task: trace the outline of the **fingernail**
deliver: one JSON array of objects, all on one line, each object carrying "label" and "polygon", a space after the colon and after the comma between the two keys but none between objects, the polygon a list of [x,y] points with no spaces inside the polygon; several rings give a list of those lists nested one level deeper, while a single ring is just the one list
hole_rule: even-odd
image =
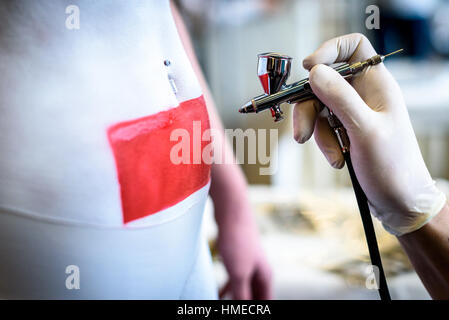
[{"label": "fingernail", "polygon": [[311,136],[309,135],[299,135],[294,137],[297,142],[301,144],[302,144],[309,140]]},{"label": "fingernail", "polygon": [[303,136],[299,135],[294,135],[294,140],[298,143],[302,144],[303,142]]},{"label": "fingernail", "polygon": [[310,70],[311,64],[311,63],[308,57],[304,59],[303,62],[303,67],[308,70]]},{"label": "fingernail", "polygon": [[331,162],[331,166],[337,169],[341,169],[344,165],[344,160],[340,159],[335,159],[335,160]]}]

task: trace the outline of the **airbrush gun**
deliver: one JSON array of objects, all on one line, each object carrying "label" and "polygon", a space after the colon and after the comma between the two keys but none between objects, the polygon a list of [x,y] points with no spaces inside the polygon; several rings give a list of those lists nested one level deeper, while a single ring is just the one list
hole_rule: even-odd
[{"label": "airbrush gun", "polygon": [[[311,88],[308,78],[287,85],[286,81],[290,73],[292,57],[275,53],[264,53],[258,55],[258,76],[265,92],[265,94],[255,97],[239,109],[239,113],[258,113],[265,110],[270,109],[275,122],[283,120],[283,113],[279,104],[286,102],[290,104],[316,98]],[[359,73],[368,67],[376,65],[384,61],[385,58],[402,51],[401,49],[385,55],[376,55],[364,61],[358,62],[351,64],[345,63],[333,68],[342,76],[347,79]],[[349,147],[349,142],[345,130],[336,116],[329,110],[328,120],[336,135],[343,153],[347,152]]]},{"label": "airbrush gun", "polygon": [[[275,53],[266,53],[258,55],[258,75],[264,90],[265,94],[255,97],[239,109],[239,113],[257,113],[266,110],[270,110],[275,122],[283,120],[283,113],[280,107],[280,103],[295,103],[313,98],[316,98],[311,88],[308,78],[287,85],[286,81],[289,76],[291,67],[291,57]],[[379,251],[374,228],[369,209],[367,198],[357,179],[351,160],[349,149],[349,139],[345,129],[339,120],[327,107],[328,113],[328,121],[337,138],[347,166],[353,186],[362,221],[364,229],[372,265],[377,267],[379,272],[379,276],[377,284],[379,293],[382,300],[391,300],[385,276]],[[333,67],[341,76],[348,79],[369,67],[383,62],[385,58],[402,51],[401,49],[385,55],[376,55],[364,61],[358,62],[351,64],[346,63]]]}]

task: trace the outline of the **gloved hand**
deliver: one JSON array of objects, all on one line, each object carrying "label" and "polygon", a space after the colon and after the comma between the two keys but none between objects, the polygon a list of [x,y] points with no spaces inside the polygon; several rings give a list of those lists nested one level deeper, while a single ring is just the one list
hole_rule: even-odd
[{"label": "gloved hand", "polygon": [[[367,38],[361,34],[349,34],[326,42],[312,54],[303,61],[303,66],[310,71],[309,77],[312,90],[319,99],[334,112],[346,129],[350,140],[350,153],[355,172],[368,199],[371,211],[383,224],[386,230],[398,236],[417,230],[440,212],[446,202],[445,195],[436,188],[423,160],[399,86],[395,80],[383,64],[370,67],[354,77],[348,82],[327,65],[337,62],[346,62],[351,63],[364,60],[375,55],[375,51]],[[320,109],[320,105],[317,99],[295,104],[293,115],[294,137],[300,143],[307,141],[313,133],[318,146],[333,167],[340,168],[344,166],[344,160],[337,141]]]}]

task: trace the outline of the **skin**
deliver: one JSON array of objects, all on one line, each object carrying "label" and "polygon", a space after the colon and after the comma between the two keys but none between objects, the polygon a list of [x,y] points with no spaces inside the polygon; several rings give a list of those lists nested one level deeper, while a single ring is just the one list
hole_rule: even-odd
[{"label": "skin", "polygon": [[398,237],[400,243],[409,257],[416,271],[432,298],[437,299],[449,299],[449,207],[447,204],[437,216],[421,228],[411,233]]},{"label": "skin", "polygon": [[[229,276],[228,281],[219,293],[221,297],[229,293],[233,299],[272,299],[272,274],[262,250],[257,229],[247,196],[247,184],[241,168],[235,164],[212,164],[212,177],[210,193],[214,203],[215,217],[219,229],[218,240],[218,247]],[[195,55],[188,33],[175,5],[171,2],[172,12],[182,41],[201,86],[206,102],[210,120],[211,128],[218,129],[223,135],[217,139],[224,143],[225,154],[232,155],[232,150],[225,138],[223,126],[219,117],[211,94]]]}]

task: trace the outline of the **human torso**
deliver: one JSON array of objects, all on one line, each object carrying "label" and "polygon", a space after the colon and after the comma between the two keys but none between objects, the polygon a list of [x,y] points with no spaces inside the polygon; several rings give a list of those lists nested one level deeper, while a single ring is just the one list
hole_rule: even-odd
[{"label": "human torso", "polygon": [[[135,1],[130,7],[127,1],[75,1],[80,10],[80,30],[70,30],[65,27],[66,14],[63,6],[53,7],[54,1],[41,0],[42,8],[33,13],[28,25],[19,26],[9,46],[0,46],[0,188],[0,254],[2,258],[0,274],[0,297],[19,298],[148,298],[215,298],[209,253],[200,236],[201,221],[209,186],[210,167],[203,163],[195,165],[175,165],[170,160],[170,148],[176,143],[170,140],[170,132],[180,128],[190,132],[194,121],[200,123],[203,131],[208,128],[209,122],[201,90],[178,36],[168,1],[155,0]],[[72,291],[65,288],[65,268],[70,265],[79,266],[81,273],[81,289]],[[171,61],[170,72],[177,89],[176,94],[168,79],[166,60]]]},{"label": "human torso", "polygon": [[[178,204],[199,190],[207,187],[209,166],[190,167],[190,180],[194,182],[185,190],[185,181],[176,182],[176,175],[185,170],[172,166],[167,156],[170,149],[169,132],[179,127],[190,126],[193,121],[201,121],[203,131],[208,127],[207,114],[201,96],[201,90],[179,39],[167,1],[137,1],[135,7],[118,8],[107,10],[100,6],[91,8],[88,1],[80,1],[80,30],[67,30],[63,22],[66,15],[60,12],[61,25],[55,36],[42,45],[27,44],[26,35],[20,54],[3,53],[0,64],[2,79],[0,85],[0,144],[2,151],[0,162],[0,206],[45,218],[106,226],[145,225],[165,218],[153,216]],[[176,94],[168,80],[168,70],[174,78],[177,90]],[[188,110],[196,109],[187,115],[178,115],[183,105]],[[178,122],[170,123],[167,117],[177,117]],[[122,1],[109,2],[110,9]],[[184,212],[181,204],[174,215]],[[163,63],[170,60],[170,71]],[[204,201],[204,191],[199,200]],[[157,172],[166,171],[164,175]]]}]

